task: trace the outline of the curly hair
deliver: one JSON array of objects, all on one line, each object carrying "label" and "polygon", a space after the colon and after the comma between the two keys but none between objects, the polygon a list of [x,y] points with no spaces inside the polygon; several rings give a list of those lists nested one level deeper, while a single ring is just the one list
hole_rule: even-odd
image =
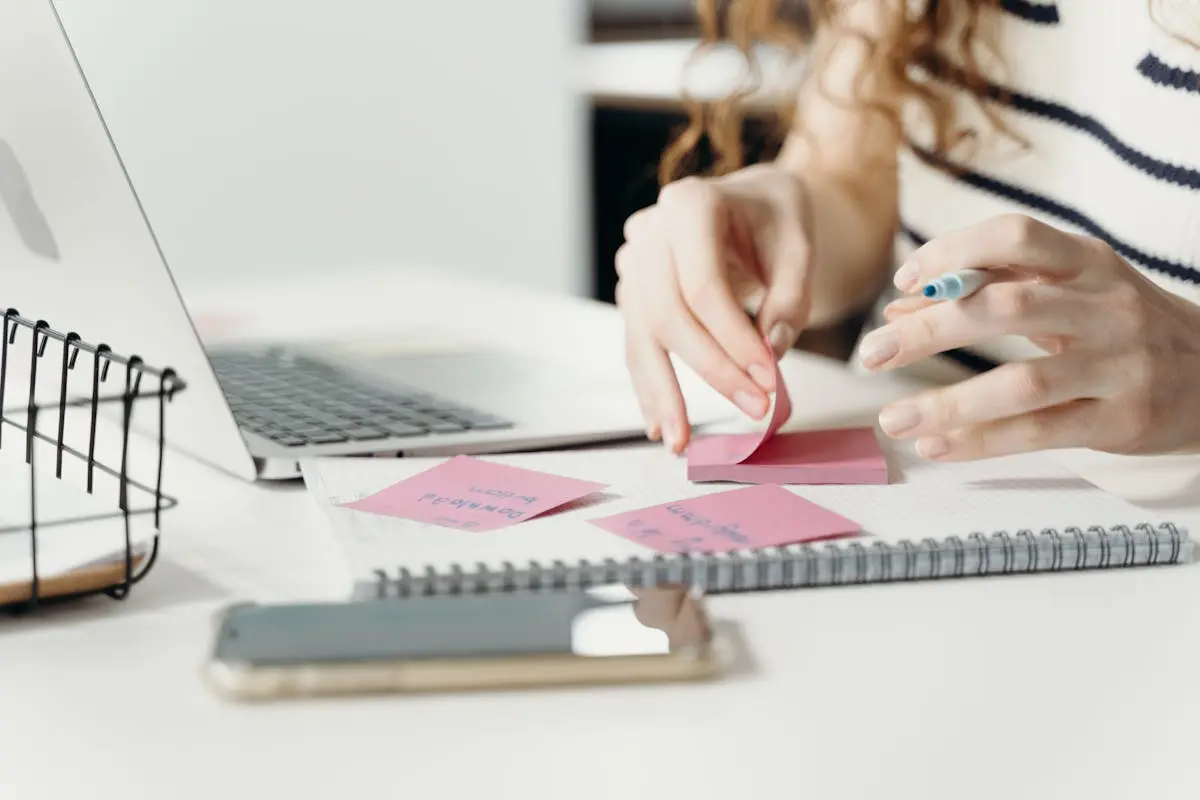
[{"label": "curly hair", "polygon": [[[962,142],[976,138],[977,131],[958,124],[955,94],[965,89],[977,102],[996,90],[983,75],[981,58],[996,54],[982,11],[999,5],[1001,0],[806,0],[802,14],[781,18],[780,0],[694,0],[701,28],[701,44],[695,56],[724,43],[737,47],[750,69],[750,84],[715,102],[700,102],[684,92],[688,123],[669,143],[659,163],[659,182],[664,185],[693,170],[700,145],[705,142],[712,153],[712,174],[725,174],[745,165],[744,127],[746,102],[761,86],[761,70],[754,51],[760,45],[778,47],[793,55],[807,51],[811,61],[815,56],[809,45],[822,32],[854,37],[865,47],[866,71],[884,75],[897,90],[885,98],[864,98],[860,92],[850,99],[882,114],[903,132],[902,112],[910,100],[932,125],[932,152],[942,156]],[[873,3],[880,18],[878,30],[868,36],[847,18],[855,2]],[[776,132],[784,135],[797,121],[797,101],[779,103],[773,111]],[[978,103],[993,129],[1012,135],[988,104]],[[945,75],[952,71],[953,82],[924,81],[914,67]],[[806,64],[807,75],[820,74],[820,63]]]}]

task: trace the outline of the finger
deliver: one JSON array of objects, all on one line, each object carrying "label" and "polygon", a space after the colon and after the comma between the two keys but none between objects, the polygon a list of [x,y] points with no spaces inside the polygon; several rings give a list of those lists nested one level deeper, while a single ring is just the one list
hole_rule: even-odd
[{"label": "finger", "polygon": [[629,277],[632,264],[635,257],[633,248],[628,242],[620,246],[616,252],[614,258],[614,268],[618,279],[625,279]]},{"label": "finger", "polygon": [[906,439],[948,434],[955,430],[1024,414],[1081,399],[1092,399],[1108,396],[1114,389],[1091,353],[1067,356],[1051,357],[1009,363],[955,384],[925,391],[913,397],[890,404],[881,411],[878,419],[883,432],[891,437]]},{"label": "finger", "polygon": [[[621,278],[615,288],[616,303],[626,315],[625,345],[626,363],[646,427],[647,439],[656,441],[665,435],[679,439],[687,439],[686,411],[684,400],[669,359],[655,341],[649,327],[649,318],[640,300],[645,296],[645,273],[633,272],[638,281]],[[638,259],[638,250],[627,244],[618,251],[618,263],[627,271]],[[664,273],[669,271],[669,265],[661,265]]]},{"label": "finger", "polygon": [[726,208],[719,192],[709,184],[688,181],[672,194],[670,185],[664,190],[662,207],[668,221],[668,240],[676,267],[682,296],[691,313],[722,351],[765,392],[774,391],[774,372],[771,357],[744,308],[732,291],[725,259],[728,224]]},{"label": "finger", "polygon": [[810,268],[811,250],[800,223],[798,208],[796,224],[779,226],[759,243],[760,254],[767,277],[768,288],[757,318],[760,332],[770,344],[777,359],[794,345],[800,333],[806,326],[811,306],[811,272]]},{"label": "finger", "polygon": [[1023,215],[1012,214],[990,218],[984,221],[946,234],[931,240],[913,252],[894,277],[895,286],[904,291],[911,291],[946,273],[969,268],[983,269],[1010,268],[1035,272],[1062,281],[1078,278],[1095,258],[1095,252],[1086,245],[1083,239]]},{"label": "finger", "polygon": [[655,207],[651,206],[635,212],[628,217],[623,227],[623,237],[628,242],[642,238],[652,227]]},{"label": "finger", "polygon": [[666,447],[677,454],[685,446],[689,436],[686,405],[668,354],[648,334],[635,330],[627,331],[626,348],[627,365],[647,424],[647,436],[652,441],[662,438]]},{"label": "finger", "polygon": [[[677,273],[670,250],[662,239],[649,239],[638,246],[635,269],[631,271],[631,280],[623,298],[630,318],[640,321],[660,347],[676,354],[706,382],[755,420],[765,415],[769,402],[767,395],[728,354],[698,320],[687,305],[677,281]],[[743,323],[753,329],[743,311]],[[766,352],[766,345],[760,345],[761,351]]]},{"label": "finger", "polygon": [[[893,300],[883,308],[882,313],[885,320],[889,321],[937,304],[942,301],[934,300],[919,293],[911,295],[905,295]],[[1028,280],[1028,275],[1008,269],[997,268],[991,271],[994,276],[989,280],[989,284],[999,282],[1021,280]]]},{"label": "finger", "polygon": [[681,298],[675,297],[668,313],[670,323],[657,331],[658,338],[669,352],[673,352],[703,380],[723,395],[750,417],[757,420],[764,417],[769,407],[769,400],[765,392],[740,369],[683,303]]},{"label": "finger", "polygon": [[1038,410],[1030,413],[965,428],[948,434],[925,437],[916,442],[917,453],[925,458],[941,461],[964,461],[1044,450],[1079,447],[1086,447],[1093,439],[1098,426],[1102,401],[1086,399]]},{"label": "finger", "polygon": [[739,299],[743,309],[750,317],[756,317],[760,314],[767,290],[759,271],[749,265],[744,257],[736,250],[731,250],[726,254],[730,268],[728,273],[731,291],[735,297]]},{"label": "finger", "polygon": [[[644,422],[646,437],[649,442],[656,442],[660,440],[662,433],[662,426],[654,406],[652,395],[641,376],[642,371],[634,358],[627,356],[626,364]],[[632,343],[627,341],[627,350],[632,347]]]},{"label": "finger", "polygon": [[951,302],[940,302],[892,321],[865,336],[859,348],[859,359],[863,366],[873,370],[898,368],[938,353],[975,344],[1005,335],[1042,336],[1075,336],[1088,325],[1092,303],[1079,292],[1068,287],[1025,281],[1012,281],[987,285],[968,298]]},{"label": "finger", "polygon": [[639,339],[647,338],[646,333],[639,333],[636,327],[636,318],[632,310],[626,281],[620,279],[615,288],[616,304],[626,315],[626,323],[624,335],[625,357],[626,365],[645,425],[647,438],[651,441],[657,441],[661,435],[661,424],[654,397],[643,375],[644,371],[639,358],[642,345]]},{"label": "finger", "polygon": [[933,305],[937,302],[921,295],[905,296],[888,303],[882,310],[882,316],[889,322]]}]

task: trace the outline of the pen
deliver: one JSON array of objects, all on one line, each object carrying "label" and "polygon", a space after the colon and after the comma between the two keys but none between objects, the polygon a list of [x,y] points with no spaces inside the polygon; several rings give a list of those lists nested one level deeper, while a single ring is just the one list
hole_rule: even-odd
[{"label": "pen", "polygon": [[923,295],[927,298],[934,300],[950,300],[966,298],[975,292],[989,281],[990,270],[968,268],[954,272],[947,273],[929,282],[923,289]]}]

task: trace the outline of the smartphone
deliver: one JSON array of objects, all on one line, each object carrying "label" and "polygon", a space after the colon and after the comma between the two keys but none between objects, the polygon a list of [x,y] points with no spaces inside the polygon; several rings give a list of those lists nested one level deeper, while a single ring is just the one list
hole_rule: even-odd
[{"label": "smartphone", "polygon": [[357,693],[458,691],[564,685],[694,680],[712,677],[719,672],[713,636],[700,595],[682,587],[630,588],[614,585],[589,590],[425,597],[352,602],[229,606],[218,615],[213,650],[206,668],[208,682],[220,695],[237,700]]}]

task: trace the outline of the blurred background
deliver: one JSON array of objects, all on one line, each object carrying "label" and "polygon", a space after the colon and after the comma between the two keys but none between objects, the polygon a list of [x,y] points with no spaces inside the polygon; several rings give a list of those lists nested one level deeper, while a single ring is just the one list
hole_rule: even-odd
[{"label": "blurred background", "polygon": [[[612,300],[613,261],[626,215],[655,201],[656,162],[670,135],[685,118],[679,99],[685,66],[698,32],[690,0],[108,0],[57,0],[58,9],[181,288],[246,276],[362,266],[415,264],[462,271],[533,288]],[[741,62],[720,52],[686,79],[697,95],[724,93],[741,75]],[[753,116],[748,124],[754,159],[763,156]]]}]

